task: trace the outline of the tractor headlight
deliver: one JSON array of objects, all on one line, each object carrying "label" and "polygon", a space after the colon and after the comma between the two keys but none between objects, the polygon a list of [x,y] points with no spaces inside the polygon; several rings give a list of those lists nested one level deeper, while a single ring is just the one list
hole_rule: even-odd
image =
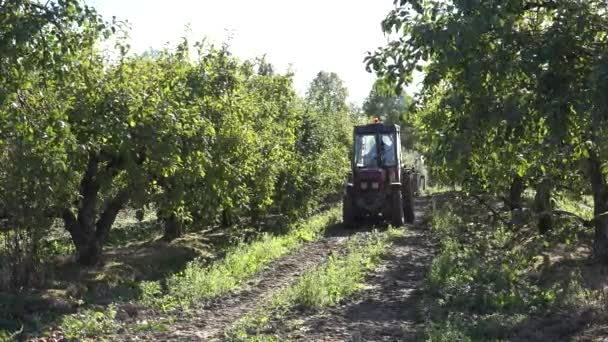
[{"label": "tractor headlight", "polygon": [[371,185],[372,189],[377,190],[379,189],[379,183],[377,182],[372,182]]},{"label": "tractor headlight", "polygon": [[362,190],[366,190],[368,187],[368,186],[367,182],[362,182],[361,184],[361,188]]}]

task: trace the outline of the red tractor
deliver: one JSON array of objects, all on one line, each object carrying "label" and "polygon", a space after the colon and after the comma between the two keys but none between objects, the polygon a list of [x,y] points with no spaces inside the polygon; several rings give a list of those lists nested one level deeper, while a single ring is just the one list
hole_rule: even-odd
[{"label": "red tractor", "polygon": [[354,148],[352,162],[352,174],[346,186],[346,190],[343,200],[343,220],[346,225],[352,225],[363,218],[381,216],[395,226],[402,226],[405,222],[410,223],[414,221],[414,196],[417,192],[418,178],[413,168],[409,169],[402,166],[400,135],[400,127],[396,125],[390,125],[377,122],[371,124],[354,127]]}]

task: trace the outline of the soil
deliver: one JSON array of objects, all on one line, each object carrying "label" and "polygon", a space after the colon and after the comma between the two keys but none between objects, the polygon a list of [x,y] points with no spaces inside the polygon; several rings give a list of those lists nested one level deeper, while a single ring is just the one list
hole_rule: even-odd
[{"label": "soil", "polygon": [[[344,228],[339,224],[329,228],[321,240],[309,244],[275,262],[248,283],[239,291],[201,305],[175,317],[175,322],[170,325],[170,330],[165,332],[139,332],[125,331],[119,336],[114,336],[112,340],[135,341],[202,341],[222,337],[224,331],[233,323],[255,308],[272,294],[293,283],[301,274],[326,260],[329,255],[339,252],[348,238],[358,234],[367,234],[370,230],[369,226],[354,230]],[[146,320],[150,323],[163,317],[161,313],[143,312],[138,315],[137,320]]]},{"label": "soil", "polygon": [[[322,341],[381,341],[414,340],[421,336],[424,321],[419,312],[419,295],[424,277],[432,258],[433,245],[427,235],[426,212],[430,202],[429,198],[418,198],[416,205],[416,224],[407,226],[405,236],[394,240],[386,255],[383,264],[368,275],[364,289],[339,305],[321,312],[305,312],[295,308],[279,321],[272,324],[276,329],[268,333],[278,336],[280,340]],[[164,314],[158,311],[123,305],[118,307],[118,319],[122,327],[115,335],[105,337],[112,341],[202,341],[223,339],[224,333],[233,323],[255,309],[274,294],[292,284],[305,272],[326,261],[328,256],[342,251],[346,241],[355,236],[368,234],[379,225],[367,222],[356,229],[349,229],[337,224],[327,229],[324,237],[318,241],[309,243],[276,261],[237,291],[208,302],[203,302],[186,312]],[[136,331],[135,326],[143,322],[167,322],[168,331]],[[48,340],[65,341],[59,332],[56,337]]]},{"label": "soil", "polygon": [[[393,241],[393,245],[387,252],[384,263],[368,276],[364,290],[337,306],[319,313],[293,310],[283,322],[275,322],[275,330],[266,333],[281,336],[280,340],[303,341],[414,341],[423,339],[424,321],[421,304],[423,281],[433,256],[434,245],[427,235],[427,226],[424,214],[428,205],[428,199],[418,199],[416,205],[418,218],[415,224],[407,228],[406,235]],[[293,322],[287,325],[285,321]]]}]

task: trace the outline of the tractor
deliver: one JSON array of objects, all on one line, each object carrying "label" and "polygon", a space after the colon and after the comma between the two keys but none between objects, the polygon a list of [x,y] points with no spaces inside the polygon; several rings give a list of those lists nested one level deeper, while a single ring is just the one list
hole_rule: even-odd
[{"label": "tractor", "polygon": [[351,163],[352,172],[346,185],[346,189],[343,199],[343,222],[348,226],[353,226],[358,221],[368,217],[376,217],[380,216],[395,226],[401,226],[406,222],[411,224],[414,220],[414,197],[418,191],[418,174],[413,167],[408,169],[402,165],[402,161],[400,137],[400,126],[385,124],[376,119],[373,123],[354,127],[353,134],[354,142],[353,146],[354,150]]}]

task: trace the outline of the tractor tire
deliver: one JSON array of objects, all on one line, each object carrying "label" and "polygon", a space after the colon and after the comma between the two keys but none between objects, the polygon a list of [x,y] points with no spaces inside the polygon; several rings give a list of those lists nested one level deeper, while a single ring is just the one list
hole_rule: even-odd
[{"label": "tractor tire", "polygon": [[405,221],[407,223],[412,223],[415,221],[414,206],[414,194],[411,187],[412,186],[408,187],[403,195],[403,209]]},{"label": "tractor tire", "polygon": [[351,197],[347,195],[343,197],[343,203],[342,212],[343,220],[343,224],[348,227],[353,227],[355,223],[355,217],[354,208]]},{"label": "tractor tire", "polygon": [[398,189],[393,192],[392,196],[391,211],[391,221],[392,225],[396,227],[400,227],[404,225],[405,221],[402,194],[401,190]]}]

